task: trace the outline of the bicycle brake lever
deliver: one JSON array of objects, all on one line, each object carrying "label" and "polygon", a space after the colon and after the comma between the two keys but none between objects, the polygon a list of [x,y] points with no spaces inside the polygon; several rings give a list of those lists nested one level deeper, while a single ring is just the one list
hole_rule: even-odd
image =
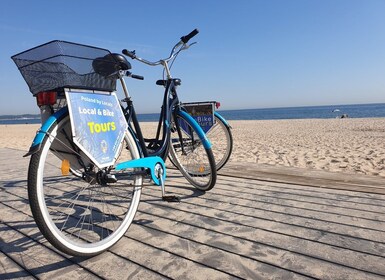
[{"label": "bicycle brake lever", "polygon": [[197,44],[197,42],[194,42],[190,44],[184,44],[184,47],[183,45],[182,50],[186,50],[192,46],[193,45]]}]

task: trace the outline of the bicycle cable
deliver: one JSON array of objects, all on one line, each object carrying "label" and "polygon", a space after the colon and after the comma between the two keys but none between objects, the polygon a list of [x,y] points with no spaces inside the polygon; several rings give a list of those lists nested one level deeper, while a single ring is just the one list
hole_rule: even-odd
[{"label": "bicycle cable", "polygon": [[[175,52],[175,56],[173,57],[169,66],[169,70],[171,70],[174,63],[176,59],[179,54],[183,49],[183,45],[184,46],[183,44],[177,52]],[[163,72],[162,77],[163,75],[163,80],[165,80],[165,68],[163,68]],[[173,51],[171,51],[170,56],[172,56]]]}]

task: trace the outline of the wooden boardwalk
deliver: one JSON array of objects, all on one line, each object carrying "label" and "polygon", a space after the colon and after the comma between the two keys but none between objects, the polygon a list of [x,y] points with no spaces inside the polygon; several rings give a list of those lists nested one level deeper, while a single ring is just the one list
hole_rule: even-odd
[{"label": "wooden boardwalk", "polygon": [[345,176],[341,174],[309,171],[254,165],[239,165],[229,164],[219,177],[214,189],[206,193],[195,191],[176,170],[168,170],[167,192],[181,197],[181,203],[168,203],[160,200],[160,188],[153,186],[145,187],[135,221],[120,242],[107,252],[93,258],[85,259],[66,256],[54,249],[41,235],[32,218],[27,198],[26,179],[28,159],[22,158],[23,151],[0,148],[0,279],[99,279],[238,279],[385,279],[385,179],[366,176]]}]

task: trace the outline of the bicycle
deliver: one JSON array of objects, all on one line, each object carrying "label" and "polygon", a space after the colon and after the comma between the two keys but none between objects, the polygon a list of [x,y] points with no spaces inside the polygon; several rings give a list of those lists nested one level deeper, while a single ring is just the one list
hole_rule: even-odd
[{"label": "bicycle", "polygon": [[[191,111],[187,109],[194,104],[194,110],[202,104],[212,104],[212,109],[210,125],[208,129],[204,131],[212,144],[211,149],[213,153],[216,164],[216,171],[220,170],[227,162],[231,156],[233,145],[233,140],[230,126],[223,116],[214,110],[220,107],[220,103],[215,101],[209,101],[211,102],[180,103],[177,105],[179,110],[185,111],[191,115]],[[122,52],[129,57],[142,63],[152,66],[163,65],[163,73],[166,73],[166,78],[156,81],[156,84],[165,87],[165,97],[167,91],[176,92],[177,86],[181,85],[181,80],[173,78],[170,71],[172,66],[180,51],[189,48],[193,43],[188,46],[184,45],[200,31],[195,28],[189,35],[182,37],[182,41],[175,45],[169,58],[155,62],[151,62],[142,58],[138,57],[134,51],[123,50]],[[188,155],[187,149],[188,147],[192,150],[196,149],[201,143],[199,139],[194,141],[188,137],[180,137],[179,130],[171,130],[170,145],[171,149],[169,154],[169,158],[172,164],[180,170],[191,184],[196,185],[190,174],[195,174],[185,169],[187,159],[183,159]],[[161,113],[157,133],[155,139],[145,139],[150,142],[149,147],[151,148],[153,144],[159,142],[160,130],[160,125],[164,117]],[[183,47],[178,50],[178,44],[182,44]],[[193,118],[200,124],[199,120]],[[147,148],[142,147],[143,151]],[[164,154],[161,158],[165,159]],[[127,87],[123,86],[124,90]],[[166,105],[164,103],[162,108]],[[158,155],[158,153],[152,153]]]},{"label": "bicycle", "polygon": [[[115,93],[117,78],[122,79],[123,73],[129,74],[130,65],[122,55],[113,54],[107,50],[90,46],[62,41],[52,41],[23,52],[12,57],[34,96],[41,111],[42,125],[38,131],[26,156],[31,156],[28,171],[28,196],[32,214],[41,233],[54,247],[67,254],[77,256],[94,256],[108,249],[121,239],[132,223],[138,207],[144,179],[149,178],[157,185],[161,186],[163,196],[166,171],[163,159],[158,156],[147,156],[140,138],[130,130]],[[211,178],[208,187],[212,188],[216,180],[215,162],[210,151],[210,143],[199,126],[186,114],[174,110],[175,118],[184,119],[201,139],[207,151],[208,167],[203,167],[206,176]],[[134,110],[128,113],[135,119]],[[206,173],[210,167],[212,172]]]},{"label": "bicycle", "polygon": [[[155,138],[151,139],[144,139],[135,112],[127,87],[123,78],[128,72],[120,72],[119,78],[124,93],[126,97],[123,101],[127,104],[123,109],[131,131],[133,131],[137,138],[145,157],[150,155],[153,156],[158,156],[165,160],[169,154],[172,160],[187,180],[195,187],[203,191],[209,190],[215,185],[216,175],[216,166],[212,150],[213,145],[207,146],[206,135],[196,121],[187,113],[179,99],[177,93],[177,87],[181,84],[181,80],[172,77],[170,70],[169,64],[173,62],[180,52],[189,48],[188,41],[198,33],[197,28],[187,35],[182,37],[180,41],[173,47],[168,58],[163,59],[153,62],[144,59],[137,56],[134,51],[123,50],[122,53],[127,56],[150,66],[162,66],[166,74],[166,78],[156,82],[156,84],[165,87],[163,102]],[[139,79],[143,79],[143,77],[129,73],[128,76]],[[177,141],[180,149],[174,149]]]}]

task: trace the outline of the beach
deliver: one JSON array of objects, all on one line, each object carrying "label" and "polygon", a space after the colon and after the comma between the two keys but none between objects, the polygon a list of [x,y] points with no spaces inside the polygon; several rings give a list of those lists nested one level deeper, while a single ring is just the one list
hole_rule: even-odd
[{"label": "beach", "polygon": [[[234,146],[232,155],[230,159],[231,162],[250,162],[270,165],[296,167],[357,174],[364,174],[385,177],[385,118],[350,118],[346,119],[312,119],[276,120],[228,121],[232,127]],[[9,148],[27,151],[40,125],[34,124],[26,124],[24,125],[1,125],[0,148]],[[141,123],[145,137],[154,136],[157,123],[149,122]]]}]

